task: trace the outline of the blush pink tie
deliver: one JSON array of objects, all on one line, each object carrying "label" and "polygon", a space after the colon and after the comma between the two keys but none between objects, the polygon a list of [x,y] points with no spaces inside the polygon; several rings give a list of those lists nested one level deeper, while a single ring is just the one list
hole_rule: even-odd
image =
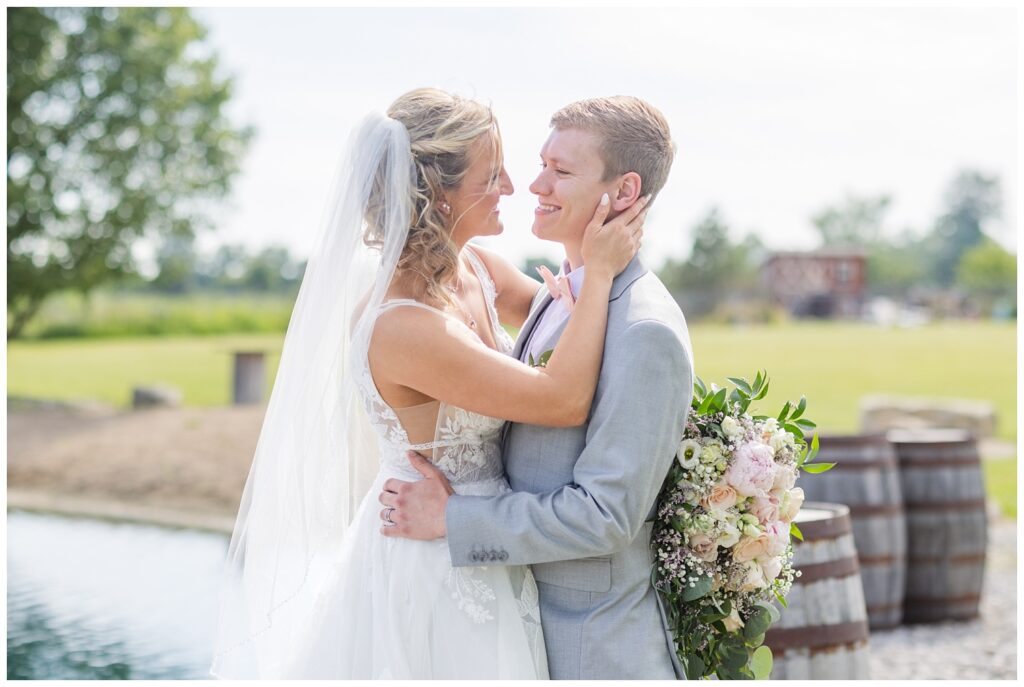
[{"label": "blush pink tie", "polygon": [[574,308],[575,298],[572,293],[567,276],[561,274],[557,279],[546,266],[541,265],[536,268],[536,270],[543,280],[553,299],[563,299],[563,303],[570,312]]}]

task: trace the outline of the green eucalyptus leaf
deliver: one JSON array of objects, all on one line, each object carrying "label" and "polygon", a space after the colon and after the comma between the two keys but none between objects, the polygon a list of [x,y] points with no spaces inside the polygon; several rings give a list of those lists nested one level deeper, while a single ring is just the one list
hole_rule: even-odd
[{"label": "green eucalyptus leaf", "polygon": [[784,405],[782,410],[777,417],[777,419],[780,423],[784,422],[786,418],[791,407],[791,404],[788,400]]},{"label": "green eucalyptus leaf", "polygon": [[687,654],[683,661],[684,671],[688,679],[693,680],[699,679],[703,676],[706,669],[705,663],[700,657],[695,654]]},{"label": "green eucalyptus leaf", "polygon": [[743,636],[748,639],[765,633],[770,625],[771,619],[769,612],[764,607],[759,607],[758,610],[747,619],[743,628]]},{"label": "green eucalyptus leaf", "polygon": [[760,680],[768,680],[773,666],[773,655],[771,649],[767,646],[761,645],[753,653],[750,660],[749,667],[755,679]]},{"label": "green eucalyptus leaf", "polygon": [[708,575],[702,575],[696,582],[694,587],[685,587],[682,595],[683,601],[689,602],[703,597],[710,592],[712,585],[712,578]]},{"label": "green eucalyptus leaf", "polygon": [[784,608],[788,608],[788,603],[783,595],[782,595],[776,590],[774,590],[774,594],[776,598],[783,607]]},{"label": "green eucalyptus leaf", "polygon": [[835,463],[815,463],[813,464],[805,464],[801,466],[804,471],[813,474],[818,474],[829,470],[835,466]]}]

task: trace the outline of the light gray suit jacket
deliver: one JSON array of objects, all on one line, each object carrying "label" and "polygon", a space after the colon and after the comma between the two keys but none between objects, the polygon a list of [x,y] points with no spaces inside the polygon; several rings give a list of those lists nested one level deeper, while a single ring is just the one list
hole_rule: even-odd
[{"label": "light gray suit jacket", "polygon": [[[613,282],[602,367],[588,423],[576,428],[553,428],[515,423],[506,426],[503,458],[513,492],[495,497],[451,496],[445,513],[451,562],[456,566],[532,564],[540,595],[540,612],[552,679],[670,679],[683,676],[672,653],[651,582],[650,521],[655,501],[681,440],[693,389],[692,355],[685,317],[659,279],[636,257]],[[542,288],[517,341],[516,355],[522,358],[534,326],[552,297]],[[552,349],[562,332],[557,331],[539,350]]]}]

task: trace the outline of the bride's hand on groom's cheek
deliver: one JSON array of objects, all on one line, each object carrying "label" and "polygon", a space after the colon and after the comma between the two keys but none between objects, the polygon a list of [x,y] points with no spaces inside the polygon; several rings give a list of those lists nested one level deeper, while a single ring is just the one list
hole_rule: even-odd
[{"label": "bride's hand on groom's cheek", "polygon": [[611,207],[606,193],[595,212],[584,233],[582,251],[588,273],[608,270],[608,278],[613,278],[622,271],[639,250],[641,244],[647,209],[651,196],[647,195],[641,198],[614,218],[606,221]]},{"label": "bride's hand on groom's cheek", "polygon": [[423,540],[437,539],[446,536],[445,511],[448,498],[454,491],[444,474],[428,460],[416,452],[408,451],[407,456],[411,464],[424,478],[416,482],[407,482],[393,478],[386,481],[378,499],[384,507],[379,514],[383,524],[380,530],[384,536]]}]

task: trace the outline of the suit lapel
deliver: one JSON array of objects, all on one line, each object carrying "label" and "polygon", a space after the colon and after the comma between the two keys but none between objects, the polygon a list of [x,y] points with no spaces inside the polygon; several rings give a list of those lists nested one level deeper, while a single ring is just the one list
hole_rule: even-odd
[{"label": "suit lapel", "polygon": [[543,294],[532,309],[526,321],[520,330],[517,338],[513,354],[516,358],[522,360],[530,336],[540,317],[553,300],[547,289],[542,286],[539,293]]}]

